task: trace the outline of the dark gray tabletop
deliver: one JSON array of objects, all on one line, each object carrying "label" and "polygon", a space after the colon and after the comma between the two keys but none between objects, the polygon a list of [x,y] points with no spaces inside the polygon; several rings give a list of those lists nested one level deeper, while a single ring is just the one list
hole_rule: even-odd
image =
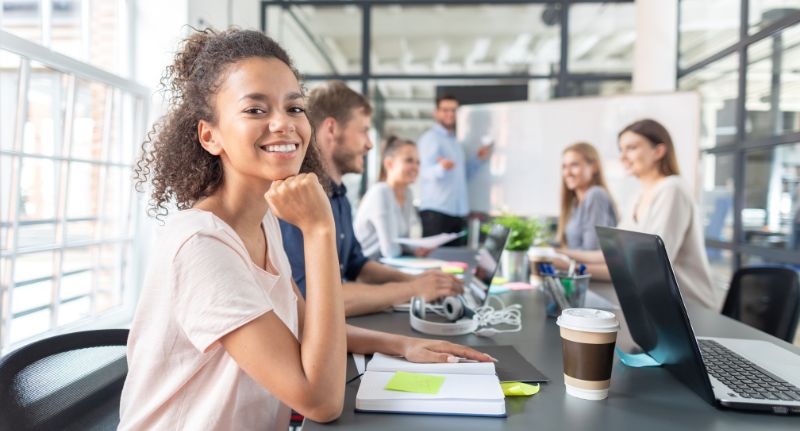
[{"label": "dark gray tabletop", "polygon": [[[327,425],[305,421],[304,431],[323,429],[374,430],[422,430],[433,429],[466,431],[517,430],[641,430],[645,431],[668,430],[759,430],[800,429],[800,417],[741,412],[716,408],[708,404],[662,368],[628,368],[615,359],[608,399],[601,401],[586,401],[566,395],[563,380],[561,344],[558,328],[553,318],[547,318],[544,311],[544,297],[537,291],[518,291],[497,295],[507,303],[523,304],[523,328],[521,332],[502,334],[488,339],[472,335],[445,338],[451,341],[474,346],[487,345],[514,345],[521,354],[552,380],[542,386],[540,393],[531,397],[506,398],[507,418],[490,418],[354,413],[354,404],[359,381],[347,384],[344,409],[341,418]],[[692,304],[686,304],[697,336],[716,336],[768,340],[799,354],[798,348],[719,314]],[[410,329],[407,313],[387,312],[348,319],[348,323],[361,327],[408,335],[422,336]],[[615,302],[614,287],[607,283],[593,283],[589,288]],[[623,327],[619,344],[625,348],[630,339]]]}]

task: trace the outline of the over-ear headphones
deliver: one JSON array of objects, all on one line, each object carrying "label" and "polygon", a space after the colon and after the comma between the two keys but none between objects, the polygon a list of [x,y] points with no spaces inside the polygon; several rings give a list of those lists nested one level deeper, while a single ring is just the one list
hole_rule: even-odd
[{"label": "over-ear headphones", "polygon": [[[474,311],[467,307],[464,300],[461,296],[451,296],[444,299],[441,306],[428,305],[423,297],[416,297],[412,298],[409,310],[409,316],[411,327],[417,331],[432,335],[464,335],[475,331],[478,327],[478,322],[472,318],[474,315]],[[446,318],[451,322],[435,322],[426,320],[426,313],[429,311]]]},{"label": "over-ear headphones", "polygon": [[[517,304],[506,306],[502,300],[495,296],[489,296],[489,301],[475,310],[468,307],[461,296],[445,297],[441,306],[428,304],[421,296],[412,298],[409,310],[410,325],[417,331],[432,335],[463,335],[475,332],[476,335],[490,337],[498,333],[517,332],[522,329],[521,314],[521,305]],[[429,311],[446,318],[452,322],[435,322],[426,320],[426,315]],[[503,329],[497,329],[488,326],[501,324],[509,325],[513,328]],[[489,304],[492,300],[498,303],[501,308],[495,309]]]}]

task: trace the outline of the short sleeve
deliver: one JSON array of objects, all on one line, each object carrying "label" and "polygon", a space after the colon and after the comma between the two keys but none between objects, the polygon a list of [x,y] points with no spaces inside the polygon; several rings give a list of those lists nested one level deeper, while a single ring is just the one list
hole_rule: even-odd
[{"label": "short sleeve", "polygon": [[177,323],[197,350],[201,352],[205,352],[227,334],[273,309],[268,293],[272,286],[259,285],[256,281],[248,260],[221,238],[199,232],[184,243],[175,257],[173,263],[173,275],[175,286],[174,309]]},{"label": "short sleeve", "polygon": [[595,230],[595,226],[616,226],[616,220],[614,208],[609,196],[603,189],[596,187],[589,190],[583,203],[585,207],[585,216],[584,223],[582,227],[582,248],[588,250],[596,250],[600,248],[598,239]]}]

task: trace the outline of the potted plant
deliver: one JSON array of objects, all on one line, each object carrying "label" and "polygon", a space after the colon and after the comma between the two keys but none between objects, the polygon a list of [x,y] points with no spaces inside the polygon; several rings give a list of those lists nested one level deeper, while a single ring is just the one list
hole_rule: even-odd
[{"label": "potted plant", "polygon": [[493,219],[493,222],[507,227],[510,229],[509,237],[503,254],[501,260],[501,275],[509,281],[529,282],[530,275],[527,254],[528,249],[536,242],[541,241],[541,235],[543,232],[543,227],[537,220],[510,214],[504,214]]}]

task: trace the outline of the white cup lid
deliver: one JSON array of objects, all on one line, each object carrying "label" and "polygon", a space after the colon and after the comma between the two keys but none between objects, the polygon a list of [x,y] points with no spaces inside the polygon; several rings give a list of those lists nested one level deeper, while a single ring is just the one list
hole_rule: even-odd
[{"label": "white cup lid", "polygon": [[614,313],[602,310],[586,308],[570,308],[562,311],[561,315],[557,318],[557,324],[562,327],[569,329],[581,331],[598,332],[608,333],[609,332],[616,332],[619,328],[619,323]]}]

